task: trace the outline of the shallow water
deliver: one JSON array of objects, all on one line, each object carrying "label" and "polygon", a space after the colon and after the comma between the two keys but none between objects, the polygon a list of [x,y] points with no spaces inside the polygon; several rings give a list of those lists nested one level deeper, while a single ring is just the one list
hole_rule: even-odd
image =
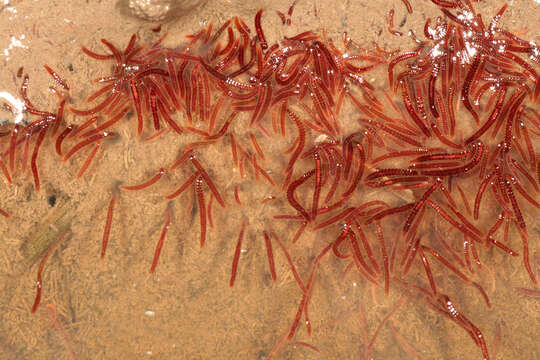
[{"label": "shallow water", "polygon": [[[123,193],[116,204],[110,243],[105,260],[99,260],[102,234],[111,192],[118,181],[134,185],[154,175],[159,167],[175,162],[181,144],[188,141],[169,133],[146,143],[135,137],[134,121],[126,121],[119,127],[120,139],[110,144],[81,180],[75,180],[81,158],[65,164],[44,151],[38,163],[44,176],[41,192],[35,193],[30,173],[18,177],[12,186],[0,182],[0,207],[11,213],[11,219],[0,218],[0,359],[264,359],[291,325],[302,295],[283,256],[276,255],[277,284],[271,282],[262,232],[275,215],[289,212],[285,199],[263,204],[259,201],[280,191],[261,182],[241,178],[232,166],[228,146],[212,148],[200,160],[208,165],[229,206],[223,210],[214,202],[214,219],[204,249],[199,248],[199,217],[188,193],[170,203],[173,216],[156,273],[148,274],[156,243],[162,231],[167,203],[162,196],[171,192],[187,177],[183,172],[167,173],[157,185],[139,192]],[[289,1],[211,1],[191,13],[181,14],[176,21],[163,24],[160,33],[151,31],[158,25],[128,16],[125,4],[90,0],[83,4],[71,1],[5,1],[0,7],[0,79],[0,91],[18,95],[17,69],[22,65],[30,77],[29,97],[44,106],[54,96],[45,89],[54,84],[42,66],[46,63],[69,79],[72,99],[83,99],[93,92],[89,80],[107,73],[110,65],[87,58],[79,49],[83,45],[100,52],[100,38],[106,38],[115,44],[126,44],[133,32],[146,42],[154,40],[167,31],[166,46],[182,43],[184,34],[194,33],[210,22],[217,24],[238,15],[251,25],[257,9],[265,8],[263,23],[269,42],[310,29],[325,30],[328,37],[340,39],[345,31],[356,41],[367,46],[374,41],[384,49],[411,48],[413,44],[409,36],[395,37],[387,32],[385,18],[389,9],[396,8],[395,22],[403,33],[412,28],[421,35],[425,20],[438,12],[426,0],[411,1],[414,12],[408,17],[402,1],[342,2],[299,0],[290,27],[283,26],[273,10],[287,11]],[[394,330],[424,359],[480,359],[482,354],[465,331],[433,311],[413,296],[404,299],[394,285],[388,297],[355,275],[340,279],[345,267],[337,258],[326,259],[320,266],[310,306],[313,333],[310,339],[303,325],[294,340],[308,342],[321,350],[321,355],[300,344],[290,344],[278,353],[275,359],[364,359],[366,339],[370,339],[385,316],[402,300],[406,301],[381,330],[371,352],[371,359],[413,359],[394,334]],[[532,287],[520,257],[512,258],[491,250],[482,260],[487,269],[479,274],[494,307],[489,310],[474,288],[454,279],[438,279],[472,321],[484,332],[493,359],[540,359],[540,311],[538,299],[521,294],[514,289]],[[51,243],[62,230],[47,228],[60,217],[69,224],[72,235],[61,243],[45,265],[43,296],[38,312],[31,314],[39,259],[28,260],[36,251],[24,247],[42,228]],[[523,37],[540,43],[540,3],[531,0],[514,2],[503,18],[504,27],[515,32],[527,30]],[[289,250],[302,277],[308,277],[310,264],[332,232],[308,232]],[[229,288],[231,264],[242,219],[248,220],[235,287]],[[538,272],[540,225],[529,218],[532,261]],[[292,239],[298,226],[274,221],[273,226],[283,239]],[[503,2],[478,3],[478,12],[493,15]],[[265,153],[273,154],[286,148],[281,140],[265,145]],[[264,164],[269,169],[281,168],[285,161],[277,156]],[[372,79],[375,86],[384,86],[384,71]],[[234,202],[234,187],[238,189],[243,206]],[[386,234],[395,231],[390,222],[384,224]],[[521,249],[518,235],[510,242]],[[245,129],[235,128],[235,133],[246,135]]]}]

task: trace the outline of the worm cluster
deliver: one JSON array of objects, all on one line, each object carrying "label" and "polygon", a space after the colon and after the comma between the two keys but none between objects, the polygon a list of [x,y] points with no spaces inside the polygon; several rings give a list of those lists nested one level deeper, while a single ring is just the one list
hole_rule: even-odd
[{"label": "worm cluster", "polygon": [[[212,203],[227,207],[220,185],[212,177],[211,163],[202,161],[200,155],[217,144],[226,144],[241,177],[267,183],[279,195],[266,198],[263,202],[282,200],[289,205],[289,213],[270,217],[261,236],[265,240],[269,272],[277,282],[273,246],[277,246],[286,259],[302,294],[297,312],[286,335],[279,340],[269,358],[296,335],[303,317],[310,335],[309,306],[318,267],[325,258],[335,256],[347,264],[344,276],[352,272],[388,293],[393,287],[405,294],[397,309],[411,296],[421,299],[428,307],[459,325],[478,347],[483,359],[489,359],[488,346],[481,331],[437,282],[433,264],[447,271],[441,276],[457,276],[491,306],[488,294],[472,274],[482,269],[481,259],[495,251],[521,258],[534,289],[527,289],[534,296],[539,296],[534,266],[529,259],[531,236],[525,213],[539,214],[540,162],[539,156],[540,116],[538,111],[540,50],[537,45],[500,28],[499,21],[508,6],[504,6],[486,23],[469,0],[431,0],[441,10],[441,17],[426,20],[423,40],[416,39],[416,47],[407,52],[363,48],[346,36],[340,43],[309,30],[269,45],[261,25],[263,10],[256,12],[254,32],[241,18],[233,18],[215,29],[212,24],[195,34],[188,35],[185,44],[175,49],[162,46],[163,38],[151,44],[140,44],[135,34],[122,49],[102,38],[107,53],[98,53],[83,46],[82,51],[92,59],[113,63],[112,74],[93,80],[102,86],[87,98],[87,109],[71,103],[67,81],[48,66],[44,66],[57,83],[57,105],[53,111],[37,109],[26,94],[30,79],[20,71],[22,110],[31,120],[27,123],[8,123],[0,126],[0,170],[9,184],[14,176],[31,170],[36,191],[40,190],[39,156],[57,156],[66,162],[75,157],[85,157],[77,177],[82,177],[100,151],[105,151],[119,121],[134,121],[138,136],[154,140],[166,131],[198,138],[182,147],[180,157],[172,164],[163,164],[152,177],[137,184],[120,186],[112,192],[104,226],[101,257],[106,255],[117,197],[124,191],[138,191],[153,185],[165,174],[181,167],[187,175],[185,181],[163,197],[172,201],[191,188],[198,208],[201,248],[205,244],[208,222],[212,222]],[[312,263],[307,277],[301,277],[287,249],[307,234],[322,231],[331,234]],[[150,271],[155,272],[173,213],[168,207]],[[234,286],[247,220],[242,222],[232,263],[230,286]],[[388,72],[387,89],[376,89],[365,77],[380,68]],[[282,239],[271,223],[285,221],[298,227],[294,238]],[[37,276],[37,295],[31,312],[36,310],[41,299],[42,271],[53,246],[44,252]],[[279,136],[290,144],[276,155],[264,151],[265,145]],[[281,173],[265,171],[265,161],[269,156],[282,159]],[[290,24],[293,6],[287,14],[277,12],[284,24]],[[69,113],[87,119],[79,124],[71,124]],[[375,188],[385,194],[375,200],[367,197]],[[384,222],[398,228],[390,234],[382,229]],[[414,265],[422,269],[420,277],[409,271]],[[240,124],[245,132],[235,133],[231,124]],[[42,155],[48,142],[55,150]],[[343,121],[345,112],[355,125]],[[398,35],[390,20],[389,31]],[[365,350],[368,355],[376,334]],[[0,209],[0,214],[9,219],[9,213]],[[299,342],[317,352],[316,346]],[[236,188],[236,203],[242,204]],[[18,111],[5,104],[15,115]]]}]

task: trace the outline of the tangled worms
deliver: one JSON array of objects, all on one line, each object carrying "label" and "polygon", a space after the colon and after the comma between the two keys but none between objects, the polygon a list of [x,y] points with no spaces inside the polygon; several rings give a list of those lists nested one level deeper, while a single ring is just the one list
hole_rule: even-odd
[{"label": "tangled worms", "polygon": [[[424,40],[415,48],[405,51],[362,48],[346,37],[342,42],[308,30],[270,45],[262,27],[268,13],[259,9],[254,18],[254,30],[238,17],[187,36],[186,42],[174,48],[163,47],[163,37],[151,44],[142,44],[134,34],[123,48],[101,38],[105,53],[85,47],[81,50],[93,60],[112,63],[112,72],[94,80],[100,87],[88,96],[84,107],[71,99],[69,81],[45,64],[45,68],[58,86],[53,110],[37,109],[26,94],[31,80],[22,73],[20,95],[30,122],[26,124],[7,123],[0,126],[0,167],[6,183],[30,169],[36,192],[45,178],[38,166],[39,156],[59,156],[65,163],[76,156],[86,159],[77,174],[82,177],[99,152],[107,150],[120,122],[131,121],[138,137],[159,138],[166,130],[181,137],[189,133],[197,139],[183,145],[174,164],[159,164],[159,169],[135,184],[123,185],[113,191],[104,223],[101,257],[105,256],[113,224],[115,204],[125,191],[145,191],[174,172],[186,177],[183,181],[162,194],[168,201],[182,201],[180,196],[190,188],[198,209],[201,248],[209,239],[213,200],[223,207],[244,205],[235,187],[235,205],[226,201],[224,185],[212,178],[212,164],[201,157],[209,148],[230,147],[231,164],[243,178],[266,183],[288,207],[288,213],[271,216],[260,236],[264,241],[272,281],[278,281],[274,257],[283,254],[301,292],[300,304],[286,335],[276,345],[269,358],[299,334],[304,317],[308,335],[311,331],[308,310],[319,269],[331,255],[347,264],[345,276],[355,276],[380,288],[404,294],[389,317],[414,296],[429,308],[454,322],[469,334],[484,359],[489,359],[488,346],[481,330],[439,282],[440,276],[456,275],[467,286],[472,285],[490,308],[488,292],[473,278],[490,248],[513,257],[520,256],[533,287],[538,284],[530,257],[531,242],[537,247],[537,238],[530,235],[530,213],[537,213],[540,180],[538,150],[540,128],[538,101],[540,87],[538,47],[498,26],[508,6],[504,5],[487,24],[470,1],[431,1],[442,13],[437,19],[425,21]],[[318,250],[307,275],[298,272],[290,255],[290,246],[323,232],[330,239]],[[249,231],[249,221],[242,219],[233,258],[230,287],[237,283],[243,236]],[[150,269],[158,272],[158,262],[173,215],[167,203],[164,224]],[[388,89],[376,89],[365,76],[378,68],[388,71]],[[271,225],[282,221],[295,225],[294,237],[285,240]],[[42,271],[52,248],[45,253],[38,272],[38,292],[32,310],[36,310],[42,295]],[[288,146],[276,154],[264,150],[274,137],[286,140]],[[281,172],[268,173],[265,163],[276,156],[282,165]],[[366,345],[368,354],[380,329]],[[385,195],[374,200],[372,188]],[[518,235],[519,242],[510,240],[509,231]],[[0,209],[0,214],[9,220],[9,212]],[[74,123],[72,114],[85,121]],[[276,242],[282,253],[272,251]],[[316,346],[297,341],[316,351]],[[390,233],[388,225],[400,229]],[[499,231],[503,223],[510,230]],[[395,33],[391,16],[389,27]]]}]

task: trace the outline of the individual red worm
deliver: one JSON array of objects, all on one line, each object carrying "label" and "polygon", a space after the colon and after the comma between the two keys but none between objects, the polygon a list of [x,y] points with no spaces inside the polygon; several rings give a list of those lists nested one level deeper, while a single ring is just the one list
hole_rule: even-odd
[{"label": "individual red worm", "polygon": [[436,61],[433,65],[433,69],[430,76],[429,80],[428,89],[428,97],[430,109],[432,114],[435,118],[439,118],[439,113],[438,113],[435,101],[435,87],[440,65],[440,61]]},{"label": "individual red worm", "polygon": [[368,175],[367,174],[366,180],[373,180],[380,177],[391,176],[399,175],[402,176],[411,176],[418,175],[418,172],[416,170],[408,169],[380,169]]},{"label": "individual red worm", "polygon": [[101,42],[109,48],[113,54],[113,56],[116,60],[118,64],[122,64],[123,63],[121,54],[119,50],[112,44],[107,40],[103,38],[102,37]]},{"label": "individual red worm", "polygon": [[271,240],[265,229],[263,232],[263,234],[267,251],[267,255],[269,264],[270,271],[272,278],[273,282],[276,283],[277,281],[277,277],[275,268],[275,264],[274,260],[273,251]]},{"label": "individual red worm", "polygon": [[45,264],[47,260],[60,243],[64,242],[71,234],[69,230],[60,236],[55,242],[50,245],[42,259],[39,265],[37,274],[36,289],[36,296],[33,305],[31,309],[31,313],[35,313],[39,305],[41,300],[42,288],[42,273],[44,269]]},{"label": "individual red worm", "polygon": [[386,296],[388,296],[388,292],[390,288],[390,271],[388,259],[388,253],[386,249],[386,242],[385,242],[382,228],[381,223],[378,219],[375,223],[376,228],[377,238],[381,247],[381,254],[383,263],[384,283],[384,292]]},{"label": "individual red worm", "polygon": [[60,86],[66,90],[69,90],[69,87],[65,81],[65,80],[60,77],[56,72],[47,65],[45,63],[44,67],[45,69],[53,78]]},{"label": "individual red worm", "polygon": [[[307,284],[304,292],[296,315],[288,335],[288,339],[291,340],[294,336],[298,327],[302,314],[305,313],[307,319],[307,311],[310,298],[312,293],[313,285],[314,274],[321,260],[332,248],[332,244],[330,244],[325,248],[323,249],[315,259],[312,264],[311,270]],[[309,318],[306,322],[308,330],[308,334],[310,333]]]},{"label": "individual red worm", "polygon": [[293,120],[298,129],[298,144],[293,154],[290,159],[288,164],[285,170],[286,178],[283,185],[285,188],[289,182],[292,175],[292,172],[294,165],[302,152],[304,148],[305,144],[305,129],[299,117],[295,113],[288,109],[287,108],[287,113],[289,117]]},{"label": "individual red worm", "polygon": [[[424,187],[425,186],[429,186],[428,182],[429,178],[425,176],[409,176],[407,177],[399,177],[378,181],[366,180],[365,183],[367,186],[375,188],[382,187],[393,186],[393,185],[410,183],[412,185],[406,185],[415,187],[418,186]],[[394,186],[395,189],[398,186]],[[402,185],[400,186],[406,186]]]},{"label": "individual red worm", "polygon": [[204,196],[202,188],[203,181],[203,177],[199,175],[196,181],[195,187],[196,191],[196,196],[199,209],[201,234],[200,235],[200,247],[203,248],[205,243],[206,237],[206,209],[204,200]]},{"label": "individual red worm", "polygon": [[100,142],[98,141],[85,161],[77,174],[77,179],[80,179],[84,174],[89,167],[91,163],[96,155],[100,147]]},{"label": "individual red worm", "polygon": [[364,172],[366,157],[363,146],[361,144],[357,143],[356,142],[355,147],[358,151],[359,156],[358,169],[355,176],[348,189],[344,192],[342,196],[343,198],[347,198],[355,191],[357,187],[360,182]]},{"label": "individual red worm", "polygon": [[479,190],[478,190],[475,198],[474,207],[474,219],[478,219],[479,217],[479,211],[482,198],[484,192],[487,186],[491,180],[495,173],[494,172],[490,172],[484,179],[480,185]]},{"label": "individual red worm", "polygon": [[86,140],[84,140],[77,144],[65,155],[63,160],[64,162],[71,158],[76,152],[87,146],[104,138],[109,137],[114,137],[116,134],[112,132],[103,132],[103,133],[88,137]]},{"label": "individual red worm", "polygon": [[[22,170],[23,174],[25,172],[27,167],[27,163],[30,145],[30,134],[27,133],[26,136],[24,149],[22,165]],[[8,182],[11,183],[9,177],[8,178]]]},{"label": "individual red worm", "polygon": [[8,184],[12,184],[12,179],[9,171],[7,167],[3,161],[1,155],[0,157],[0,169],[1,169]]},{"label": "individual red worm", "polygon": [[430,126],[433,132],[439,140],[442,143],[446,145],[455,149],[461,149],[464,147],[463,146],[452,141],[442,134],[439,128],[436,124],[437,123],[431,122]]},{"label": "individual red worm", "polygon": [[478,53],[475,58],[467,75],[464,82],[461,95],[463,103],[467,109],[471,114],[475,120],[478,125],[479,122],[479,117],[478,115],[470,103],[469,94],[470,89],[479,67],[482,60],[482,54]]},{"label": "individual red worm", "polygon": [[408,353],[414,358],[419,359],[417,360],[422,360],[423,358],[403,337],[403,336],[399,334],[398,330],[391,325],[389,325],[389,327],[392,332],[392,333],[398,341],[404,350]]},{"label": "individual red worm", "polygon": [[463,190],[458,184],[457,186],[458,192],[459,192],[466,209],[466,210],[470,217],[471,214],[472,215],[471,209],[468,201],[464,191]]},{"label": "individual red worm", "polygon": [[105,60],[112,59],[113,57],[113,55],[109,55],[109,54],[106,55],[98,54],[90,50],[84,46],[81,47],[81,48],[84,53],[90,57],[91,57],[98,60]]},{"label": "individual red worm", "polygon": [[158,112],[157,103],[157,98],[156,93],[154,89],[153,88],[150,92],[150,97],[152,114],[154,127],[155,130],[158,131],[160,130],[160,125]]},{"label": "individual red worm", "polygon": [[51,137],[52,137],[56,134],[60,124],[62,123],[64,114],[64,110],[66,101],[66,98],[62,98],[58,107],[57,114],[56,114],[54,122],[51,133]]},{"label": "individual red worm", "polygon": [[410,14],[414,13],[413,12],[412,6],[411,5],[409,1],[410,0],[402,0],[402,1],[406,7],[407,8],[407,12]]},{"label": "individual red worm", "polygon": [[261,44],[261,48],[265,51],[268,47],[263,31],[261,25],[261,17],[264,9],[260,9],[256,14],[255,19],[255,25],[257,36]]},{"label": "individual red worm", "polygon": [[287,190],[287,198],[291,206],[297,210],[308,222],[311,221],[311,217],[304,207],[297,201],[294,195],[297,188],[308,180],[312,176],[315,174],[316,170],[311,170],[306,173],[302,176],[290,184]]},{"label": "individual red worm", "polygon": [[192,155],[191,154],[190,159],[192,163],[197,169],[201,176],[204,181],[210,189],[210,190],[216,198],[216,199],[223,208],[227,207],[226,206],[217,188],[206,171],[201,165],[197,159]]},{"label": "individual red worm", "polygon": [[[94,116],[81,125],[76,127],[74,131],[69,133],[69,138],[78,137],[81,133],[83,131],[96,122],[101,117],[97,116]],[[69,127],[74,128],[73,124],[68,126]],[[60,133],[59,137],[63,135],[61,134]]]},{"label": "individual red worm", "polygon": [[318,230],[329,226],[337,222],[347,218],[350,215],[356,211],[356,207],[348,207],[336,215],[327,219],[321,223],[317,224],[313,229],[313,231],[317,231]]},{"label": "individual red worm", "polygon": [[12,173],[13,173],[15,166],[15,152],[19,130],[19,126],[20,125],[16,124],[11,133],[10,145],[9,150],[9,168]]},{"label": "individual red worm", "polygon": [[[355,251],[350,251],[346,253],[342,253],[341,249],[340,251],[341,246],[345,241],[349,239],[348,235],[350,227],[350,224],[345,224],[344,227],[343,231],[341,233],[333,243],[332,246],[332,250],[334,254],[337,258],[343,259],[347,259],[351,257],[351,254]],[[359,268],[359,272],[361,272],[363,276],[364,275],[366,270]],[[360,264],[353,260],[354,265]],[[353,245],[349,245],[350,248]]]},{"label": "individual red worm", "polygon": [[297,271],[295,266],[289,253],[283,244],[279,239],[277,236],[274,231],[270,231],[271,236],[278,244],[280,248],[284,254],[293,274],[294,277],[301,290],[304,292],[306,291],[306,288]]},{"label": "individual red worm", "polygon": [[472,135],[465,141],[465,144],[468,144],[481,137],[495,122],[498,118],[501,113],[501,110],[503,106],[507,88],[506,86],[503,86],[499,93],[499,96],[496,104],[494,108],[487,121]]},{"label": "individual red worm", "polygon": [[519,253],[511,249],[505,245],[501,242],[496,240],[491,237],[488,237],[487,240],[488,241],[493,245],[497,247],[503,251],[514,257],[519,256]]},{"label": "individual red worm", "polygon": [[165,120],[170,127],[178,134],[182,134],[183,132],[182,128],[171,118],[164,106],[162,102],[158,99],[157,101],[157,105],[159,112]]},{"label": "individual red worm", "polygon": [[[514,99],[515,97],[515,101],[509,106],[506,120],[505,133],[502,151],[504,153],[508,153],[510,150],[513,141],[512,140],[514,132],[513,129],[514,118],[521,113],[517,111],[522,102],[525,98],[526,93],[524,92],[517,91],[513,97],[511,98]],[[516,95],[519,94],[519,96]]]},{"label": "individual red worm", "polygon": [[447,99],[449,113],[450,123],[450,135],[453,136],[455,131],[456,123],[454,111],[454,101],[453,101],[455,89],[455,84],[452,82],[450,85],[448,92]]},{"label": "individual red worm", "polygon": [[299,239],[303,233],[308,224],[308,222],[304,220],[296,232],[293,238],[292,243],[295,244]]},{"label": "individual red worm", "polygon": [[511,178],[510,177],[509,181],[512,181],[512,184],[520,194],[522,196],[532,205],[540,209],[540,203],[539,203],[529,194],[527,192],[519,183]]},{"label": "individual red worm", "polygon": [[170,194],[165,196],[165,198],[170,199],[172,199],[178,196],[184,192],[188,187],[192,185],[200,174],[196,172],[182,185],[174,192]]},{"label": "individual red worm", "polygon": [[242,201],[241,203],[238,192],[238,188],[236,185],[234,189],[234,194],[236,202],[241,206],[242,205]]},{"label": "individual red worm", "polygon": [[514,215],[516,219],[517,223],[522,230],[526,233],[527,229],[526,228],[526,224],[524,219],[520,208],[514,193],[513,190],[512,185],[510,181],[506,179],[507,180],[501,180],[505,186],[506,194],[508,197],[510,201]]},{"label": "individual red worm", "polygon": [[38,171],[37,166],[37,159],[40,147],[43,141],[45,136],[48,129],[47,127],[40,131],[38,138],[34,146],[34,150],[32,154],[31,161],[31,170],[33,175],[35,187],[36,191],[39,192],[40,188],[40,183]]},{"label": "individual red worm", "polygon": [[412,103],[408,94],[407,86],[406,82],[402,81],[401,83],[402,87],[402,95],[403,101],[407,111],[411,117],[414,122],[424,134],[426,137],[430,137],[430,132],[423,121],[420,119],[418,115],[414,109],[412,105]]},{"label": "individual red worm", "polygon": [[[513,119],[516,114],[510,111],[516,104],[517,101],[521,102],[523,100],[522,96],[527,87],[521,87],[515,91],[509,99],[507,103],[502,107],[501,113],[495,126],[493,129],[491,137],[492,139],[496,138],[503,124],[506,123],[505,142],[505,146],[509,151],[511,143],[510,145],[507,137],[511,136],[512,125],[508,123],[509,118]],[[507,121],[503,120],[507,119]]]},{"label": "individual red worm", "polygon": [[482,239],[477,235],[466,227],[461,224],[453,218],[436,203],[428,199],[425,202],[439,214],[444,219],[448,222],[458,230],[467,236],[478,242],[482,242]]},{"label": "individual red worm", "polygon": [[[536,155],[535,154],[533,145],[531,140],[531,136],[529,135],[529,131],[525,125],[522,125],[521,129],[523,133],[523,137],[524,137],[527,148],[527,150],[529,157],[530,168],[534,170],[536,163],[535,165],[535,161]],[[516,121],[520,121],[520,118],[517,114],[516,119]],[[522,110],[523,108],[519,109]]]},{"label": "individual red worm", "polygon": [[445,162],[441,162],[421,163],[412,163],[409,167],[409,168],[414,169],[419,169],[440,168],[449,168],[458,166],[462,163],[460,163],[456,161],[449,161]]},{"label": "individual red worm", "polygon": [[124,185],[120,186],[121,189],[126,190],[141,190],[148,187],[152,185],[161,179],[161,178],[165,173],[165,169],[161,168],[152,178],[145,182],[137,185],[130,185],[132,186]]},{"label": "individual red worm", "polygon": [[237,271],[242,245],[246,224],[246,219],[243,219],[242,222],[238,237],[237,243],[234,254],[232,265],[231,276],[229,284],[231,288],[232,287],[233,287],[237,275]]},{"label": "individual red worm", "polygon": [[237,111],[233,111],[226,120],[219,131],[215,134],[213,135],[209,135],[205,137],[205,140],[215,140],[220,138],[226,134],[229,127],[233,120],[237,117],[238,113]]},{"label": "individual red worm", "polygon": [[352,221],[355,223],[357,232],[365,250],[368,258],[369,258],[374,271],[378,274],[382,273],[374,257],[373,252],[366,237],[365,233],[362,229],[362,227],[359,222],[355,219]]},{"label": "individual red worm", "polygon": [[354,231],[348,231],[344,236],[342,233],[343,239],[348,239],[352,250],[353,260],[358,270],[362,273],[364,272],[360,269],[364,269],[369,275],[363,274],[368,280],[376,285],[379,285],[375,279],[377,276],[375,272],[369,267],[363,258],[358,244],[358,240]]},{"label": "individual red worm", "polygon": [[[321,166],[321,161],[319,153],[316,151],[314,155],[315,165],[315,186],[313,196],[311,214],[311,219],[315,220],[318,211],[319,203],[319,199],[321,191],[322,186],[323,176]],[[310,219],[305,219],[308,220]]]},{"label": "individual red worm", "polygon": [[436,286],[431,269],[431,268],[427,259],[423,251],[423,246],[419,246],[418,252],[428,279],[433,292],[433,296],[437,297],[437,290]]},{"label": "individual red worm", "polygon": [[136,112],[137,116],[137,125],[138,123],[137,130],[138,136],[141,136],[143,129],[143,123],[142,114],[141,103],[139,93],[134,79],[131,79],[130,84],[131,93],[133,101],[135,105]]},{"label": "individual red worm", "polygon": [[0,209],[0,215],[1,215],[7,218],[10,218],[10,214],[4,210],[2,209]]},{"label": "individual red worm", "polygon": [[420,171],[420,174],[430,176],[446,176],[455,175],[468,172],[472,170],[480,161],[485,154],[485,145],[480,142],[474,144],[473,150],[474,148],[473,156],[470,162],[467,163],[460,167],[453,168],[449,169],[445,169],[437,170],[438,169],[430,170],[424,170]]},{"label": "individual red worm", "polygon": [[[405,276],[408,272],[416,255],[417,252],[420,245],[421,238],[419,235],[418,237],[412,238],[412,240],[409,244],[407,249],[404,255],[401,263],[402,269],[402,274]],[[410,251],[410,256],[409,254]]]},{"label": "individual red worm", "polygon": [[254,135],[250,131],[249,135],[255,150],[262,160],[266,159],[265,158],[264,153],[261,147],[257,141]]},{"label": "individual red worm", "polygon": [[109,203],[103,235],[101,252],[100,259],[104,259],[109,240],[113,217],[115,204],[116,202],[117,192],[115,188],[112,193],[111,199]]},{"label": "individual red worm", "polygon": [[393,68],[399,63],[406,60],[414,57],[418,55],[420,51],[410,51],[412,52],[407,52],[400,55],[391,60],[389,64],[388,65],[388,73],[389,85],[390,89],[394,90],[394,83]]},{"label": "individual red worm", "polygon": [[107,108],[116,98],[120,93],[118,86],[120,85],[116,84],[115,85],[111,91],[110,95],[107,98],[97,105],[87,110],[80,110],[70,106],[70,111],[77,115],[85,116],[88,115],[92,115],[97,113]]},{"label": "individual red worm", "polygon": [[382,211],[378,213],[372,217],[364,221],[364,225],[368,225],[374,221],[382,219],[385,217],[398,213],[407,211],[413,208],[415,204],[410,203],[404,205],[391,208]]},{"label": "individual red worm", "polygon": [[408,295],[403,295],[401,298],[395,305],[392,309],[382,320],[377,327],[372,337],[367,346],[368,351],[372,348],[375,341],[380,331],[383,327],[385,324],[395,312],[405,304],[408,299]]},{"label": "individual red worm", "polygon": [[395,30],[394,25],[394,8],[390,9],[387,15],[387,19],[388,29],[389,33],[395,36],[402,36],[403,34],[402,32]]},{"label": "individual red worm", "polygon": [[[129,106],[127,106],[116,115],[108,120],[97,127],[84,133],[80,135],[81,138],[88,137],[94,135],[94,136],[105,130],[106,130],[119,121],[125,116],[130,109]],[[80,130],[78,129],[75,131],[77,132]]]},{"label": "individual red worm", "polygon": [[35,107],[29,99],[27,95],[27,91],[29,83],[29,76],[27,75],[25,75],[22,82],[20,92],[21,90],[21,95],[23,99],[26,106],[30,108],[35,108]]},{"label": "individual red worm", "polygon": [[446,307],[450,315],[458,320],[458,324],[462,323],[464,328],[468,330],[473,338],[482,352],[483,358],[487,360],[489,359],[489,356],[485,339],[484,335],[482,333],[474,324],[458,311],[456,307],[447,295],[442,295],[442,299],[439,299],[441,306]]},{"label": "individual red worm", "polygon": [[214,228],[213,221],[212,211],[213,209],[212,205],[213,205],[214,198],[213,194],[210,194],[210,199],[208,203],[207,209],[207,213],[208,221],[210,228]]},{"label": "individual red worm", "polygon": [[154,273],[155,270],[157,266],[162,249],[164,244],[164,240],[168,231],[171,221],[172,213],[170,203],[167,207],[165,215],[165,220],[163,228],[158,242],[155,251],[154,256],[151,267],[149,271],[150,273]]}]

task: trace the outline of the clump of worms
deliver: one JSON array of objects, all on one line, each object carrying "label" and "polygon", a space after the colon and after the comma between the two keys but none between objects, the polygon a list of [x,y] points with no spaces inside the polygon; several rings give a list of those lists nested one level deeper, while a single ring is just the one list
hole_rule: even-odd
[{"label": "clump of worms", "polygon": [[[423,41],[416,38],[416,46],[406,52],[364,48],[348,37],[337,41],[309,30],[268,44],[261,22],[268,14],[259,9],[254,18],[254,29],[237,17],[187,36],[186,42],[175,49],[162,46],[163,37],[151,44],[141,44],[134,34],[123,48],[101,38],[105,51],[81,48],[91,59],[112,64],[112,72],[93,81],[101,86],[86,99],[86,107],[72,103],[67,80],[45,64],[45,69],[57,82],[55,110],[39,110],[27,96],[30,79],[20,71],[23,111],[32,120],[26,124],[7,123],[0,126],[0,168],[5,181],[12,184],[12,176],[30,171],[37,192],[42,180],[38,165],[39,156],[55,156],[65,161],[77,156],[84,159],[77,176],[82,178],[98,152],[106,150],[119,122],[131,121],[138,137],[157,139],[165,132],[195,136],[198,140],[184,144],[175,163],[162,165],[151,177],[136,184],[122,185],[112,191],[103,227],[101,258],[106,257],[116,203],[122,192],[143,190],[159,181],[167,173],[182,169],[186,179],[163,197],[170,202],[189,190],[193,191],[198,210],[201,248],[206,244],[213,201],[223,209],[227,206],[221,185],[211,177],[212,164],[201,160],[201,153],[224,143],[230,150],[233,165],[244,178],[267,183],[278,194],[262,201],[282,199],[290,206],[287,214],[274,215],[260,235],[265,242],[270,277],[277,282],[274,248],[285,257],[301,293],[297,310],[289,328],[268,354],[269,359],[291,341],[319,352],[315,345],[295,340],[302,323],[311,336],[308,308],[321,264],[331,256],[346,263],[344,276],[356,276],[388,292],[397,291],[404,295],[384,321],[411,297],[464,329],[478,348],[482,359],[489,359],[488,345],[481,329],[474,324],[474,314],[465,314],[451,293],[446,293],[437,280],[445,276],[456,276],[491,308],[488,292],[475,277],[490,250],[521,259],[533,287],[527,291],[537,298],[540,292],[530,257],[531,239],[535,246],[538,238],[531,235],[525,212],[538,216],[540,184],[539,136],[540,48],[499,26],[507,4],[488,20],[478,13],[470,0],[431,0],[442,11],[439,17],[425,21]],[[322,231],[331,235],[312,262],[307,277],[299,273],[288,251],[302,236]],[[149,271],[155,272],[173,214],[167,204],[163,227]],[[242,220],[232,261],[230,287],[234,286],[247,222]],[[43,268],[55,245],[43,252],[37,275],[37,293],[31,312],[35,312],[41,300]],[[378,69],[388,71],[386,88],[376,89],[365,77]],[[285,222],[297,227],[293,238],[283,238],[272,226],[272,222]],[[264,152],[265,145],[277,136],[287,140],[288,147],[277,153]],[[278,157],[283,165],[281,171],[270,173],[264,168],[267,157]],[[369,200],[365,195],[374,189],[391,195]],[[286,14],[278,13],[284,25],[290,24],[294,3]],[[388,17],[388,31],[397,36],[404,35],[393,28],[393,10]],[[343,119],[346,107],[352,109],[345,115],[356,123],[353,130]],[[368,355],[380,328],[364,347]],[[246,131],[235,134],[233,124],[239,124]],[[86,121],[71,124],[71,114]],[[9,218],[9,212],[0,209],[0,215]],[[237,188],[234,201],[241,206]],[[445,269],[446,273],[434,274],[434,269]],[[396,229],[390,235],[385,223]],[[409,270],[414,267],[421,269],[420,275]]]}]

